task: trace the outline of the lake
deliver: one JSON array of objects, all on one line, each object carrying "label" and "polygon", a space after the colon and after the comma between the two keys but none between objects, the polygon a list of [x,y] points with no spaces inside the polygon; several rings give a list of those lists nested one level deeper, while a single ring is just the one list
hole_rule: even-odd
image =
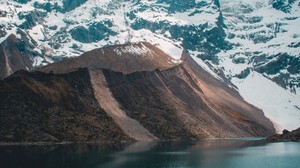
[{"label": "lake", "polygon": [[277,143],[269,143],[256,139],[227,139],[225,140],[213,140],[202,142],[174,142],[152,143],[116,144],[75,144],[63,145],[21,146],[0,146],[0,167],[3,168],[103,168],[194,168],[299,168],[300,164],[300,143],[293,142]]}]

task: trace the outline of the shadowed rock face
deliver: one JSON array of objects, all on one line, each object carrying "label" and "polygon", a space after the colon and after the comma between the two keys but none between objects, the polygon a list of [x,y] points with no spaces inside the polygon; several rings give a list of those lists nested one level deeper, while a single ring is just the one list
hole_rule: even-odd
[{"label": "shadowed rock face", "polygon": [[58,75],[35,72],[29,73],[25,71],[20,71],[0,82],[0,142],[89,142],[114,141],[130,140],[105,112],[99,105],[94,96],[93,89],[90,81],[90,77],[87,69],[82,69],[66,74]]},{"label": "shadowed rock face", "polygon": [[282,134],[276,134],[268,137],[267,140],[267,141],[272,142],[282,142],[291,141],[300,142],[300,128],[297,129],[290,132],[285,130]]},{"label": "shadowed rock face", "polygon": [[[91,51],[77,58],[67,60],[41,68],[39,72],[26,73],[22,75],[16,74],[0,82],[0,88],[1,96],[5,95],[1,103],[0,110],[5,117],[0,120],[5,127],[1,127],[2,141],[11,141],[10,137],[15,134],[15,130],[8,128],[17,127],[18,123],[24,123],[23,132],[18,132],[19,137],[27,137],[27,139],[14,139],[14,141],[30,140],[34,136],[36,141],[43,141],[39,139],[32,133],[28,132],[33,126],[41,135],[46,135],[48,141],[58,141],[62,140],[75,141],[91,141],[112,140],[116,141],[134,139],[139,141],[160,140],[181,140],[226,137],[261,136],[272,135],[275,131],[272,124],[259,109],[245,102],[235,90],[217,80],[197,65],[189,55],[184,53],[182,57],[182,63],[176,63],[167,55],[159,49],[148,43],[138,43],[107,47]],[[53,132],[61,132],[61,128],[65,130],[66,134],[51,139],[47,136]],[[43,124],[38,128],[31,124],[36,118]],[[22,92],[21,88],[30,88],[30,92]],[[26,118],[14,117],[25,114]],[[49,121],[49,116],[55,119]],[[12,83],[12,79],[19,80]],[[32,95],[27,102],[28,95]],[[16,95],[12,97],[8,95]],[[42,109],[38,111],[34,109]]]},{"label": "shadowed rock face", "polygon": [[30,39],[21,31],[19,31],[22,40],[21,40],[14,35],[10,35],[7,39],[0,44],[0,79],[2,79],[10,75],[19,70],[25,70],[32,69],[33,65],[33,58],[40,55],[40,54],[33,50],[34,46],[33,46],[35,42],[31,39]]}]

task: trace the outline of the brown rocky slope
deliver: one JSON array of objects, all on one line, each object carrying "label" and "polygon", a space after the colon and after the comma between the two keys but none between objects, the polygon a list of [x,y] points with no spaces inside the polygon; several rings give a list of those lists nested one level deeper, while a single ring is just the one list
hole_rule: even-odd
[{"label": "brown rocky slope", "polygon": [[[36,130],[50,139],[61,141],[82,141],[121,140],[135,139],[141,141],[149,140],[194,139],[226,137],[265,136],[273,134],[275,130],[271,122],[264,115],[262,111],[244,101],[235,90],[217,80],[195,63],[189,55],[184,53],[182,57],[182,63],[176,63],[162,51],[151,44],[142,42],[138,43],[106,47],[88,52],[77,58],[62,61],[42,68],[37,72],[16,74],[0,82],[1,100],[0,110],[5,119],[1,119],[1,133],[0,141],[19,141],[30,140],[35,131],[28,135],[29,128],[37,126]],[[15,120],[9,120],[12,116],[23,115],[27,118],[20,117]],[[24,128],[18,135],[19,139],[14,138],[18,128]],[[22,121],[26,127],[16,127]],[[40,77],[38,84],[35,77],[38,73]],[[31,91],[20,92],[24,88]],[[43,139],[36,138],[35,141],[42,141]],[[60,136],[52,133],[61,132]],[[24,140],[25,134],[30,138]],[[14,104],[7,108],[8,103]],[[19,81],[11,82],[15,78]],[[17,129],[10,129],[13,125]],[[80,136],[71,136],[73,133]],[[81,119],[87,114],[87,118]],[[40,121],[41,125],[34,120]],[[81,85],[76,83],[82,81]],[[57,80],[51,82],[53,78]],[[54,108],[54,112],[50,111]]]},{"label": "brown rocky slope", "polygon": [[20,71],[0,82],[0,142],[86,142],[115,141],[130,140],[105,112],[99,105],[97,101],[94,97],[93,89],[90,80],[89,74],[87,69],[81,69],[71,73],[59,75],[49,74],[38,72],[29,73],[25,71]]}]

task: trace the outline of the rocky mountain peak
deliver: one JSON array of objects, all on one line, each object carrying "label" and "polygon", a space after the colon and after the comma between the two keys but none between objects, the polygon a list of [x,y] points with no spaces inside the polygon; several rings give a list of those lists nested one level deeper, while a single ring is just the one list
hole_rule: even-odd
[{"label": "rocky mountain peak", "polygon": [[136,43],[129,43],[122,45],[115,45],[93,50],[85,53],[82,56],[69,59],[53,64],[43,67],[39,69],[45,72],[64,73],[68,71],[73,70],[80,68],[86,68],[95,69],[99,68],[108,69],[126,74],[135,72],[140,71],[152,71],[158,69],[165,70],[179,65],[181,61],[173,58],[160,49],[149,43],[145,42],[140,42]]}]

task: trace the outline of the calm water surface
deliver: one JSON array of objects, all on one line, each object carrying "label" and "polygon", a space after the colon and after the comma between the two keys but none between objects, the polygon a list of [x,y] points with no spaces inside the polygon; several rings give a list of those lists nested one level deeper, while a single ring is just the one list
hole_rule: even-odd
[{"label": "calm water surface", "polygon": [[65,145],[43,146],[4,146],[0,147],[0,167],[3,168],[103,168],[193,168],[300,168],[300,143],[294,143],[290,142],[284,143],[267,143],[253,139],[228,139],[226,140],[218,140],[202,142],[158,143],[113,144],[99,145]]}]

